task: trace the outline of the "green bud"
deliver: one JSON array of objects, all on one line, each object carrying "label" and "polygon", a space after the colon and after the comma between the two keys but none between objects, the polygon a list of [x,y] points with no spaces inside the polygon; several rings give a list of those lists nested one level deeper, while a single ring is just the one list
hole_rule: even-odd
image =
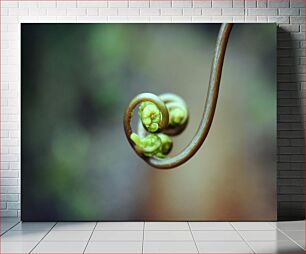
[{"label": "green bud", "polygon": [[162,119],[162,115],[160,110],[159,109],[154,103],[150,102],[142,102],[139,108],[139,116],[141,120],[142,123],[148,132],[154,132],[158,131],[159,127],[159,123],[160,123]]},{"label": "green bud", "polygon": [[159,150],[162,144],[161,140],[159,136],[155,134],[150,134],[143,138],[140,138],[137,134],[133,133],[132,133],[130,137],[131,139],[135,144],[137,150],[145,155],[149,157],[155,155]]},{"label": "green bud", "polygon": [[158,133],[160,134],[157,134],[161,141],[161,147],[160,145],[159,150],[156,154],[157,157],[161,158],[165,158],[170,152],[172,148],[173,143],[171,139],[168,135],[162,133]]},{"label": "green bud", "polygon": [[176,109],[170,110],[169,119],[169,124],[173,126],[176,126],[182,124],[185,118],[186,118],[186,114],[185,111],[179,108],[174,108]]}]

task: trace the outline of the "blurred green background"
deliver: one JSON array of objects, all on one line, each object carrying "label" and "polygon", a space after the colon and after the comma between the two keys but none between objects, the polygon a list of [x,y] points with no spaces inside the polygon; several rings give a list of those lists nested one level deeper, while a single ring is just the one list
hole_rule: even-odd
[{"label": "blurred green background", "polygon": [[196,131],[203,111],[209,79],[210,65],[220,24],[21,24],[22,66],[22,220],[28,221],[146,220],[276,220],[276,26],[272,24],[235,24],[229,41],[224,64],[219,100],[212,128],[204,144],[196,155],[187,163],[173,170],[163,171],[151,168],[138,158],[127,142],[122,125],[123,112],[131,99],[138,93],[149,92],[157,94],[171,92],[182,96],[188,104],[190,112],[190,122],[185,132],[174,138],[174,149],[170,156],[179,152],[189,143]]}]

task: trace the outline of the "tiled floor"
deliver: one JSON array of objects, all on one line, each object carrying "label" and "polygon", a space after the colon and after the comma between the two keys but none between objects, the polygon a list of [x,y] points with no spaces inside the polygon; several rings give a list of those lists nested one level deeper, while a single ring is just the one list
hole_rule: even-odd
[{"label": "tiled floor", "polygon": [[304,253],[305,245],[305,221],[277,222],[165,222],[111,222],[51,223],[21,223],[17,219],[1,218],[1,253],[125,253]]}]

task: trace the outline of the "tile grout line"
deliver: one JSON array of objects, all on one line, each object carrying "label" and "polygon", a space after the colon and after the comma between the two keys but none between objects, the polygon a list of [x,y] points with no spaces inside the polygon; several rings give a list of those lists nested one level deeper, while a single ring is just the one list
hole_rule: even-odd
[{"label": "tile grout line", "polygon": [[275,229],[277,229],[277,225],[272,223],[273,222],[267,222]]},{"label": "tile grout line", "polygon": [[92,236],[97,226],[98,222],[95,222],[95,225],[88,240],[84,249],[83,254],[84,254],[86,250]]},{"label": "tile grout line", "polygon": [[142,249],[141,253],[143,254],[144,246],[144,240],[145,226],[145,220],[143,223],[143,234],[142,245]]},{"label": "tile grout line", "polygon": [[200,253],[196,242],[194,238],[193,233],[190,226],[189,222],[187,221],[188,226],[191,234],[196,247],[197,253]]},{"label": "tile grout line", "polygon": [[1,237],[3,235],[12,229],[20,223],[21,221],[17,222],[15,223],[17,224],[14,224],[8,229],[2,233],[1,232]]},{"label": "tile grout line", "polygon": [[282,230],[278,228],[276,228],[279,232],[283,233],[288,239],[289,237],[289,241],[290,240],[300,247],[304,250],[306,249],[298,243],[292,238],[288,235]]},{"label": "tile grout line", "polygon": [[240,234],[239,230],[236,229],[232,223],[233,222],[229,222],[230,224],[233,228],[238,234],[247,245],[252,251],[253,253],[257,253],[256,252],[248,242],[248,241],[244,239],[244,237]]},{"label": "tile grout line", "polygon": [[39,244],[51,231],[55,226],[57,223],[57,221],[49,230],[38,242],[29,252],[29,253],[33,253],[31,252],[34,251],[34,250]]}]

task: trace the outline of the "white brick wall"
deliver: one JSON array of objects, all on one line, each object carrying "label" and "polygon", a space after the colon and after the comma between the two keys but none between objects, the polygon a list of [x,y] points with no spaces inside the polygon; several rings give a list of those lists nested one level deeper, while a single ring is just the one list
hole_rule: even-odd
[{"label": "white brick wall", "polygon": [[[283,91],[284,98],[279,98],[279,118],[292,122],[296,113],[291,106],[296,103],[297,98],[291,98],[289,93],[296,86],[303,88],[305,79],[305,24],[305,0],[171,0],[138,0],[120,1],[116,0],[102,1],[60,1],[15,1],[1,0],[1,124],[1,216],[20,216],[20,210],[20,26],[20,22],[142,22],[276,22],[280,24],[281,29],[278,36],[278,79],[279,93]],[[279,133],[279,141],[280,150],[279,161],[279,177],[284,180],[279,187],[279,207],[288,207],[288,200],[298,202],[297,208],[301,202],[301,189],[290,189],[292,183],[286,184],[288,178],[294,178],[293,175],[300,175],[304,162],[300,156],[301,150],[289,149],[293,146],[300,146],[303,140],[301,132],[293,134],[290,129]],[[291,135],[296,135],[296,142],[290,140]],[[291,156],[280,154],[283,150]],[[286,195],[293,192],[296,196]]]}]

